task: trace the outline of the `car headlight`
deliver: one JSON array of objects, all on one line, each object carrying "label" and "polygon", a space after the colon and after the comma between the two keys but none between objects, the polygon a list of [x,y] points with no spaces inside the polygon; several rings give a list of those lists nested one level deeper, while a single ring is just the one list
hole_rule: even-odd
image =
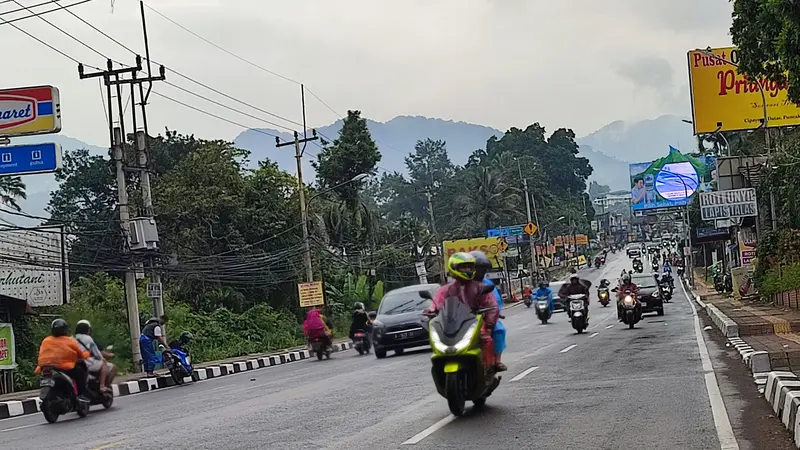
[{"label": "car headlight", "polygon": [[373,329],[376,335],[376,336],[380,336],[383,334],[384,328],[384,324],[378,320],[374,320],[373,323]]},{"label": "car headlight", "polygon": [[470,343],[477,329],[477,322],[474,322],[468,329],[464,336],[453,346],[447,346],[442,342],[441,337],[436,329],[432,327],[430,329],[430,334],[432,343],[435,349],[440,352],[447,353],[459,352],[465,349]]}]

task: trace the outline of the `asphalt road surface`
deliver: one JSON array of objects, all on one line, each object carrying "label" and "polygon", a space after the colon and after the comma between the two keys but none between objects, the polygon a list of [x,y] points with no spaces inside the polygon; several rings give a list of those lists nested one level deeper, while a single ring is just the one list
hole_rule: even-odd
[{"label": "asphalt road surface", "polygon": [[[396,448],[449,449],[484,448],[503,449],[713,449],[760,448],[749,443],[759,438],[743,424],[743,412],[757,396],[742,396],[736,378],[746,377],[727,370],[721,393],[710,364],[727,357],[721,343],[708,338],[699,346],[700,325],[680,287],[672,303],[666,305],[666,316],[647,315],[632,331],[618,324],[614,307],[601,308],[593,291],[588,333],[576,336],[564,313],[555,313],[551,324],[541,325],[532,309],[517,307],[505,309],[509,343],[503,359],[510,368],[484,410],[456,418],[450,415],[445,400],[437,394],[430,376],[429,352],[424,350],[378,360],[373,355],[359,356],[354,352],[335,353],[330,361],[308,360],[117,399],[112,410],[94,410],[85,420],[70,414],[51,426],[38,414],[0,421],[0,444],[7,449],[150,449],[156,447],[176,449],[312,449]],[[603,268],[582,270],[581,275],[596,284],[602,278],[615,279],[630,263],[626,256],[616,253]],[[721,398],[737,407],[731,423]]]}]

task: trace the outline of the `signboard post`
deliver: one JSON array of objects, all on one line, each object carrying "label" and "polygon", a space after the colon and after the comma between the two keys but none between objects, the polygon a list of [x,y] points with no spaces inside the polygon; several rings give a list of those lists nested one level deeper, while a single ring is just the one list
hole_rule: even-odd
[{"label": "signboard post", "polygon": [[146,294],[148,298],[153,299],[160,299],[162,296],[162,283],[148,283],[146,287]]},{"label": "signboard post", "polygon": [[325,301],[323,285],[322,281],[314,281],[312,282],[298,283],[298,290],[300,306],[302,308],[325,305]]},{"label": "signboard post", "polygon": [[706,193],[700,194],[700,207],[701,217],[703,221],[713,221],[721,219],[727,219],[758,216],[758,211],[756,191],[754,188],[739,189]]},{"label": "signboard post", "polygon": [[13,327],[11,323],[0,323],[0,370],[8,370],[16,368],[15,357],[15,345]]},{"label": "signboard post", "polygon": [[415,265],[416,272],[419,278],[419,283],[422,284],[428,284],[426,267],[424,262],[420,261],[421,262],[416,262]]}]

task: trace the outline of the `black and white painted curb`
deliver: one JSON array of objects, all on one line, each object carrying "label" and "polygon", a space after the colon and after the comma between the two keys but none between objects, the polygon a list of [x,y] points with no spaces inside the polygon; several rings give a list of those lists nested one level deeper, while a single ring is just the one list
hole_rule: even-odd
[{"label": "black and white painted curb", "polygon": [[[195,369],[190,377],[185,377],[184,382],[193,381],[197,382],[243,372],[285,364],[311,358],[311,353],[307,350],[295,350],[267,356],[256,357],[240,361],[226,363]],[[112,385],[114,397],[120,397],[176,386],[174,381],[168,374],[156,377],[124,382]],[[39,413],[41,400],[37,397],[20,400],[0,402],[0,420],[23,415]],[[334,344],[334,351],[345,351],[352,348],[352,342],[340,342]]]},{"label": "black and white painted curb", "polygon": [[776,417],[780,418],[782,422],[792,436],[796,446],[800,449],[800,414],[797,413],[800,408],[800,377],[791,372],[777,371],[773,371],[766,374],[766,378],[765,387],[763,393],[768,403],[771,405]]}]

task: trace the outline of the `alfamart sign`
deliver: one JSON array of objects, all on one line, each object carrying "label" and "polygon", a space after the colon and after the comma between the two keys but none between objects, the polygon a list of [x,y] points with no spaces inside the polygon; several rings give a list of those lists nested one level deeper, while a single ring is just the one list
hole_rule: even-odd
[{"label": "alfamart sign", "polygon": [[61,131],[61,119],[58,89],[52,86],[35,86],[37,87],[17,88],[0,90],[0,137],[7,137],[55,133]]},{"label": "alfamart sign", "polygon": [[753,217],[758,215],[758,210],[756,192],[755,188],[740,189],[701,193],[699,197],[700,205],[701,217],[703,221],[711,221],[723,219],[727,219],[747,217]]}]

